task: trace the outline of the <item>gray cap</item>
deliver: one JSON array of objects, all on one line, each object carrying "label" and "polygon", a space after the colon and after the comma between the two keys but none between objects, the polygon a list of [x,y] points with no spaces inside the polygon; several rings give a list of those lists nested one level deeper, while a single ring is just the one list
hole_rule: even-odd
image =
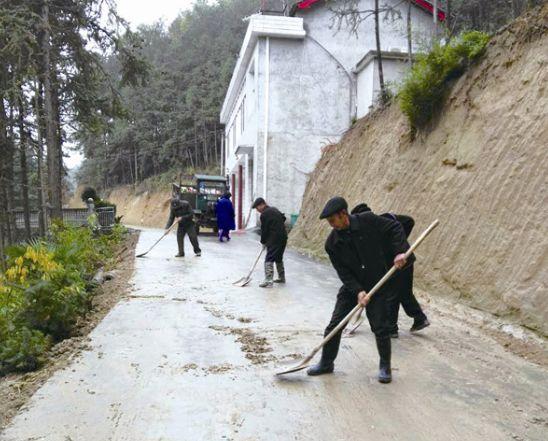
[{"label": "gray cap", "polygon": [[324,219],[344,209],[348,210],[348,205],[345,199],[339,196],[332,198],[327,202],[322,211],[320,215],[320,219]]}]

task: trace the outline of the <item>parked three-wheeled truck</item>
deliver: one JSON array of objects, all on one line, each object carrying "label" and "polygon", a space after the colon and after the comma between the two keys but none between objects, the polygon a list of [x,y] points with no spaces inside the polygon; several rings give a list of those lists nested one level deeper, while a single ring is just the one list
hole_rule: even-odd
[{"label": "parked three-wheeled truck", "polygon": [[195,219],[197,232],[204,228],[211,229],[214,234],[218,232],[217,220],[215,212],[215,206],[219,198],[228,191],[228,185],[227,180],[224,176],[201,175],[195,175],[192,182],[188,184],[172,184],[172,188],[173,196],[177,196],[189,202],[193,210]]}]

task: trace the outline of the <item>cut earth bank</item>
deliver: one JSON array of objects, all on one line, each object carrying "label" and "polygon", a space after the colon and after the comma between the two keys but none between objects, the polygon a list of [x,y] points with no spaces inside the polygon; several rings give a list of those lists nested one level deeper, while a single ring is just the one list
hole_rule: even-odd
[{"label": "cut earth bank", "polygon": [[309,179],[299,219],[291,235],[290,245],[312,256],[325,258],[323,245],[329,226],[317,218],[324,203],[333,195],[343,195],[351,205],[366,201],[377,213],[388,211],[412,215],[417,223],[412,239],[437,217],[441,225],[418,251],[417,284],[434,296],[445,295],[476,308],[496,314],[504,320],[522,325],[548,337],[548,223],[548,157],[547,153],[548,127],[548,68],[548,4],[524,16],[495,35],[482,59],[454,84],[440,115],[429,128],[419,132],[413,139],[407,121],[396,104],[358,121],[339,143],[325,148],[322,157]]}]

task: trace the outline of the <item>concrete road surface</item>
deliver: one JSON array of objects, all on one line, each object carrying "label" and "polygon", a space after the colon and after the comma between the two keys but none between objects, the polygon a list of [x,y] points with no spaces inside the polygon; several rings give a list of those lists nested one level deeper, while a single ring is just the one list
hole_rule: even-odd
[{"label": "concrete road surface", "polygon": [[[118,304],[91,334],[91,349],[82,353],[65,369],[57,371],[0,436],[1,441],[47,440],[52,441],[94,441],[305,440],[323,441],[382,440],[503,440],[544,441],[548,439],[548,371],[507,352],[476,327],[468,324],[477,312],[455,307],[436,299],[436,292],[421,296],[433,325],[420,335],[409,335],[410,318],[400,317],[401,337],[393,343],[394,382],[383,386],[376,381],[378,359],[372,335],[365,324],[355,337],[344,339],[335,374],[312,378],[301,372],[279,378],[273,375],[282,366],[290,365],[316,345],[329,318],[340,283],[331,268],[291,252],[286,253],[288,285],[268,290],[257,288],[263,272],[260,265],[249,288],[232,287],[231,282],[245,274],[259,249],[256,235],[235,236],[230,244],[220,244],[212,238],[202,238],[203,257],[194,257],[187,242],[187,258],[175,260],[176,236],[170,235],[144,259],[137,259],[130,297]],[[144,230],[136,253],[146,250],[162,232],[158,230]]]}]

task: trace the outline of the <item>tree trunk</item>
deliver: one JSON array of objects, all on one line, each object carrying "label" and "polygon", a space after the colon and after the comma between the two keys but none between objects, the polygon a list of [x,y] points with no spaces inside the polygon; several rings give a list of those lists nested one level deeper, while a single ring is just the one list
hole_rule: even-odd
[{"label": "tree trunk", "polygon": [[219,157],[218,152],[218,142],[217,135],[216,122],[214,122],[214,155],[215,161],[217,161]]},{"label": "tree trunk", "polygon": [[378,63],[379,74],[380,90],[380,99],[383,106],[388,100],[384,79],[383,69],[382,56],[380,36],[379,11],[379,0],[375,0],[375,15],[374,13],[375,21],[375,29],[376,47]]},{"label": "tree trunk", "polygon": [[13,123],[13,109],[10,103],[8,123],[8,131],[9,135],[7,138],[6,149],[7,147],[6,162],[6,182],[7,206],[8,232],[12,241],[17,240],[17,231],[15,215],[15,191],[14,187],[15,181],[15,173],[14,169],[15,159],[15,149]]},{"label": "tree trunk", "polygon": [[27,157],[26,153],[27,147],[27,138],[25,130],[24,120],[23,92],[21,88],[19,89],[20,95],[18,98],[18,114],[19,136],[19,154],[20,162],[21,184],[21,190],[23,202],[23,208],[25,231],[26,240],[30,240],[32,232],[31,233],[30,214],[29,194],[28,187],[28,176]]},{"label": "tree trunk", "polygon": [[198,161],[198,149],[197,132],[196,123],[194,120],[194,153],[195,159],[194,164],[195,162],[195,167],[198,167],[199,162]]},{"label": "tree trunk", "polygon": [[446,25],[448,40],[452,39],[453,33],[451,15],[451,0],[447,0],[446,5]]},{"label": "tree trunk", "polygon": [[408,0],[407,21],[407,34],[408,52],[408,56],[410,68],[413,64],[413,56],[412,33],[412,19],[411,15],[412,11],[412,0]]},{"label": "tree trunk", "polygon": [[44,115],[46,130],[46,140],[47,156],[49,189],[49,199],[51,206],[51,217],[54,219],[62,219],[61,171],[59,158],[60,154],[57,139],[56,119],[53,104],[53,99],[52,72],[50,58],[50,40],[49,17],[49,9],[48,0],[44,0],[42,6],[42,17],[44,29],[42,44],[42,71],[44,86]]},{"label": "tree trunk", "polygon": [[203,121],[202,127],[203,129],[203,148],[204,152],[203,153],[205,166],[208,167],[209,165],[209,160],[207,148],[207,137],[206,124],[204,119]]},{"label": "tree trunk", "polygon": [[46,185],[44,181],[43,164],[43,139],[44,135],[43,106],[42,87],[41,83],[36,84],[35,99],[35,113],[37,121],[37,147],[36,145],[37,153],[37,175],[39,188],[38,189],[39,217],[39,227],[40,235],[44,236],[47,229],[47,210],[45,194]]},{"label": "tree trunk", "polygon": [[138,183],[139,178],[138,171],[138,161],[137,148],[135,145],[134,150],[134,166],[135,172],[134,176],[135,178],[134,185],[136,186]]},{"label": "tree trunk", "polygon": [[[9,168],[13,163],[13,159],[9,158],[10,147],[8,143],[7,130],[8,121],[4,105],[4,100],[0,98],[0,159],[1,157],[0,166],[0,231],[2,243],[7,245],[12,242],[12,238],[8,202],[8,187],[12,185],[9,179]],[[0,79],[0,86],[4,87],[4,78],[3,75]]]}]

